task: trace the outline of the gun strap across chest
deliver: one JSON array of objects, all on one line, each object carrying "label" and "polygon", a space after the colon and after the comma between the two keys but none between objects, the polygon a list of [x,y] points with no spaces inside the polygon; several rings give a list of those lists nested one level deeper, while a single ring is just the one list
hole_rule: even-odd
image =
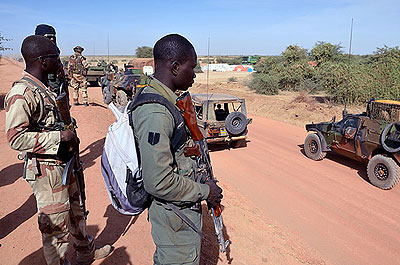
[{"label": "gun strap across chest", "polygon": [[128,108],[129,112],[129,122],[132,128],[133,128],[132,112],[138,107],[145,104],[150,104],[155,103],[160,104],[166,107],[172,115],[174,119],[175,126],[172,139],[171,140],[171,150],[173,153],[186,142],[187,138],[186,130],[184,121],[182,116],[175,106],[171,103],[164,97],[160,95],[153,93],[142,93],[141,94],[142,90],[140,90],[133,101],[129,104]]},{"label": "gun strap across chest", "polygon": [[25,76],[21,79],[27,82],[32,84],[40,90],[54,107],[54,111],[55,111],[57,117],[56,117],[58,121],[61,121],[61,117],[59,112],[55,101],[49,95],[46,91],[46,90],[42,88],[39,84],[30,78],[29,78]]}]

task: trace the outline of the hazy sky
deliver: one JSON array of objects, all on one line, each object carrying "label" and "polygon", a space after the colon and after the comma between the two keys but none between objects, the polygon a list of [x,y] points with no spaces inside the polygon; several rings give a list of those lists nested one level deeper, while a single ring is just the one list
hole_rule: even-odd
[{"label": "hazy sky", "polygon": [[107,40],[109,35],[109,55],[133,55],[137,46],[153,46],[157,39],[168,33],[178,33],[187,37],[194,45],[199,55],[206,55],[208,38],[210,38],[210,54],[215,55],[279,55],[289,44],[295,44],[310,50],[318,40],[342,45],[347,54],[349,43],[351,18],[354,18],[352,54],[369,54],[386,44],[391,47],[400,45],[400,2],[396,0],[315,0],[295,1],[291,0],[279,1],[263,0],[243,1],[233,0],[187,0],[119,1],[115,0],[77,1],[40,1],[0,0],[0,31],[4,37],[13,39],[5,45],[15,50],[7,53],[19,53],[21,42],[27,36],[33,34],[35,26],[42,23],[50,24],[56,28],[58,45],[64,55],[71,54],[73,46],[80,45],[85,48],[84,55],[107,55]]}]

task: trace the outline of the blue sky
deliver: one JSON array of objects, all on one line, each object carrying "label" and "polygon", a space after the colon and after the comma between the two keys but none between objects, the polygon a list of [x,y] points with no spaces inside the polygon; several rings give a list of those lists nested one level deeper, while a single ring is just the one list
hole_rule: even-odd
[{"label": "blue sky", "polygon": [[392,47],[400,45],[400,2],[396,0],[341,0],[333,1],[323,0],[287,1],[255,0],[251,1],[225,0],[187,0],[119,1],[115,0],[79,1],[40,1],[0,0],[0,31],[4,37],[13,39],[5,44],[15,50],[7,53],[19,53],[21,42],[27,36],[33,34],[35,26],[42,23],[53,25],[57,32],[57,41],[63,55],[71,54],[73,46],[80,45],[85,48],[84,54],[107,55],[107,39],[109,35],[109,47],[110,55],[133,55],[137,46],[153,46],[157,39],[169,33],[178,33],[187,37],[194,45],[199,55],[206,55],[208,38],[210,38],[210,55],[279,55],[289,44],[295,44],[310,50],[318,40],[342,45],[347,54],[349,42],[351,19],[354,18],[352,54],[371,54],[379,47],[386,45]]}]

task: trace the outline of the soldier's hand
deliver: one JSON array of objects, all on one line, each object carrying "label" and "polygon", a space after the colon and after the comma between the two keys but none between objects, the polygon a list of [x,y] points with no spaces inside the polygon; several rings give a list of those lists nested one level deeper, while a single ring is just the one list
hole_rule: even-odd
[{"label": "soldier's hand", "polygon": [[222,198],[223,198],[222,191],[222,189],[216,184],[216,180],[210,180],[205,183],[206,184],[209,186],[210,190],[207,200],[207,202],[211,207],[215,207],[217,203],[220,203]]},{"label": "soldier's hand", "polygon": [[68,144],[68,152],[70,152],[74,151],[77,147],[79,143],[79,139],[77,138],[76,134],[69,130],[64,130],[66,131],[61,131],[61,142],[67,144]]}]

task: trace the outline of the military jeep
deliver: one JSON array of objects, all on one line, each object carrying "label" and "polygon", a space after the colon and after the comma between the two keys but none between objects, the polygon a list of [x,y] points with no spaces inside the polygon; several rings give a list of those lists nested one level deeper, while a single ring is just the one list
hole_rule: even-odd
[{"label": "military jeep", "polygon": [[231,95],[223,94],[191,94],[196,113],[197,121],[199,127],[208,143],[229,143],[234,147],[238,147],[246,145],[246,139],[248,131],[247,126],[252,122],[252,118],[247,118],[246,106],[245,105],[245,100]]},{"label": "military jeep", "polygon": [[396,185],[400,178],[400,102],[389,100],[372,100],[368,101],[366,112],[359,114],[349,114],[343,111],[343,120],[336,122],[334,116],[330,122],[306,124],[306,131],[311,132],[306,138],[304,144],[304,149],[306,156],[314,160],[322,160],[330,150],[347,157],[367,163],[367,174],[371,183],[379,188],[387,190],[392,188]]}]

